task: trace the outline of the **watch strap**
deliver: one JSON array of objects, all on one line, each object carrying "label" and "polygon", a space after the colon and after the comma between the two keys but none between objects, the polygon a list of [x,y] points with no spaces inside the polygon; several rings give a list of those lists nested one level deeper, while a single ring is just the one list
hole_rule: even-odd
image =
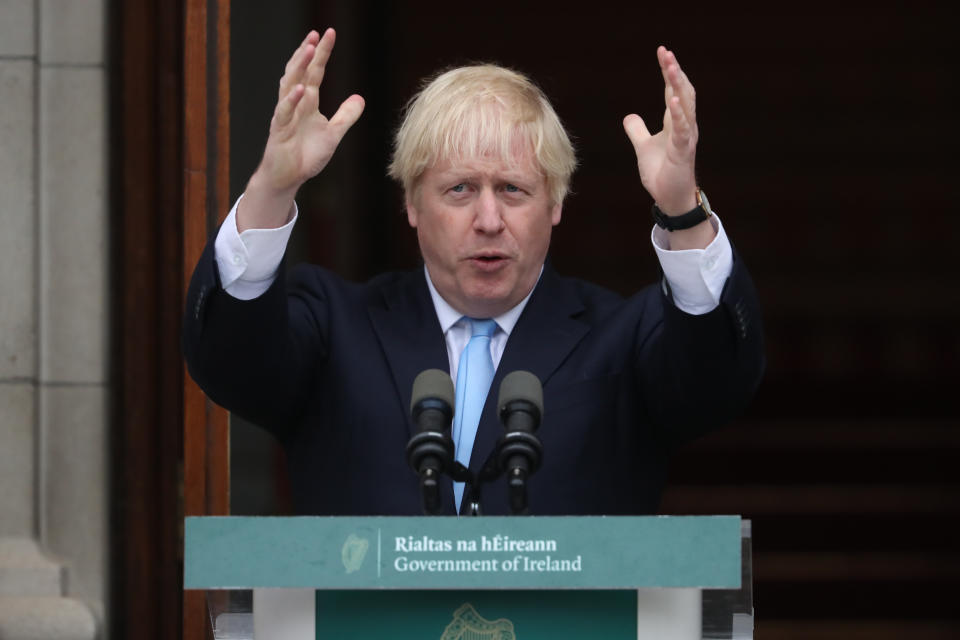
[{"label": "watch strap", "polygon": [[677,231],[691,228],[709,218],[712,212],[702,191],[697,189],[697,206],[693,209],[683,214],[675,216],[670,216],[666,214],[657,206],[656,201],[652,206],[651,213],[656,224],[667,231]]}]

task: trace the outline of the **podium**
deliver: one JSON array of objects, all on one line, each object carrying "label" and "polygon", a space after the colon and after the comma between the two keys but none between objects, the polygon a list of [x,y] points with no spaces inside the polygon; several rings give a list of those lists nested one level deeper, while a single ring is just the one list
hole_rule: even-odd
[{"label": "podium", "polygon": [[534,640],[540,638],[655,638],[659,640],[742,639],[753,638],[750,523],[737,516],[556,517],[191,517],[185,521],[184,588],[206,590],[213,637],[229,639],[305,640],[309,638],[435,638],[439,640]]}]

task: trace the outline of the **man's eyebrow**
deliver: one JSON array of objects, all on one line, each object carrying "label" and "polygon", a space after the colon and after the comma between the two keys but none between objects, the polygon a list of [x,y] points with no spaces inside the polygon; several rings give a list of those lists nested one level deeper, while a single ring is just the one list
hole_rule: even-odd
[{"label": "man's eyebrow", "polygon": [[462,177],[477,177],[478,172],[466,169],[449,169],[438,174],[439,177],[444,180]]},{"label": "man's eyebrow", "polygon": [[465,167],[453,167],[436,173],[439,181],[444,182],[466,180],[474,181],[483,178],[491,178],[499,182],[514,183],[531,186],[536,185],[542,177],[540,174],[526,175],[520,170],[512,170],[508,169],[503,171],[497,170],[488,172],[480,169]]},{"label": "man's eyebrow", "polygon": [[502,182],[510,183],[522,186],[526,189],[531,191],[539,187],[541,181],[539,176],[533,176],[527,177],[520,175],[504,175],[502,178]]}]

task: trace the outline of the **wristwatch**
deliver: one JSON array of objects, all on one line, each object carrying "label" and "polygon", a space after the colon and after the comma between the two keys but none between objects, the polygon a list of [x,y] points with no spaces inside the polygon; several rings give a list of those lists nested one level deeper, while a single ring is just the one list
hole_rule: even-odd
[{"label": "wristwatch", "polygon": [[706,195],[701,189],[697,188],[696,194],[697,206],[690,211],[681,215],[673,216],[666,215],[655,203],[652,206],[652,215],[655,222],[658,226],[668,231],[675,231],[687,229],[695,226],[713,215]]}]

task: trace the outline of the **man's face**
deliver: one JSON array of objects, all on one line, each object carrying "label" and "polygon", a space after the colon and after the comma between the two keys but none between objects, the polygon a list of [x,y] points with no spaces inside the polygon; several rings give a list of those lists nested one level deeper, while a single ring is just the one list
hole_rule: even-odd
[{"label": "man's face", "polygon": [[561,205],[551,203],[545,178],[527,156],[514,167],[499,159],[483,159],[454,164],[444,161],[426,170],[420,178],[412,194],[407,194],[406,204],[409,222],[417,231],[421,252],[432,280],[440,295],[457,310],[471,317],[495,317],[515,306],[531,291],[537,280],[549,246],[552,227],[560,222]]}]

